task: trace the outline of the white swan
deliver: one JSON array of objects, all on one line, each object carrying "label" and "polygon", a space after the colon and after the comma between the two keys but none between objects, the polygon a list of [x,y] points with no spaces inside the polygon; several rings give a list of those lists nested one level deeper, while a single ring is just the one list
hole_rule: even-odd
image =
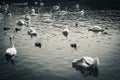
[{"label": "white swan", "polygon": [[6,49],[5,56],[7,61],[11,61],[13,64],[13,59],[14,59],[17,53],[17,48],[16,50],[15,46],[13,42],[13,36],[14,38],[13,34],[11,37],[10,35],[10,39],[12,46],[12,47]]},{"label": "white swan", "polygon": [[[72,63],[73,67],[79,70],[83,73],[88,75],[89,74],[90,74],[97,77],[98,75],[98,70],[99,62],[99,58],[95,57],[97,58],[94,58],[86,56],[87,57],[83,57],[79,59],[74,59]],[[85,73],[86,72],[88,73]]]},{"label": "white swan", "polygon": [[64,25],[60,24],[56,23],[58,24],[53,24],[53,26],[60,28],[64,27],[62,26]]},{"label": "white swan", "polygon": [[68,36],[69,32],[68,25],[66,25],[66,27],[63,31],[63,34],[66,38]]},{"label": "white swan", "polygon": [[85,13],[85,11],[83,10],[82,11],[81,9],[80,14],[82,17]]},{"label": "white swan", "polygon": [[26,24],[25,20],[23,19],[21,19],[16,23],[21,26]]},{"label": "white swan", "polygon": [[44,17],[50,18],[52,16],[49,14],[45,14],[41,16]]},{"label": "white swan", "polygon": [[29,35],[33,36],[37,36],[37,34],[36,30],[32,27],[31,26],[28,32]]},{"label": "white swan", "polygon": [[23,15],[19,18],[21,19],[21,18],[26,20],[30,20],[32,18],[30,16],[26,14],[27,15]]},{"label": "white swan", "polygon": [[63,11],[58,11],[58,14],[62,16],[66,15],[67,13],[67,11],[61,10]]},{"label": "white swan", "polygon": [[31,14],[29,15],[33,16],[37,16],[39,14],[35,13],[35,9],[31,9]]},{"label": "white swan", "polygon": [[94,26],[90,28],[89,27],[89,31],[97,32],[101,32],[104,31],[103,26],[101,29],[101,27],[97,25],[95,26]]},{"label": "white swan", "polygon": [[74,59],[72,63],[77,65],[78,66],[82,66],[80,67],[87,68],[92,66],[96,67],[94,66],[98,67],[99,63],[99,58],[95,57],[97,58],[94,58],[86,56],[87,57],[83,57],[79,59]]},{"label": "white swan", "polygon": [[41,22],[48,23],[52,23],[53,21],[54,20],[47,18],[43,18],[45,19]]},{"label": "white swan", "polygon": [[7,16],[11,17],[13,15],[9,12],[8,11]]}]

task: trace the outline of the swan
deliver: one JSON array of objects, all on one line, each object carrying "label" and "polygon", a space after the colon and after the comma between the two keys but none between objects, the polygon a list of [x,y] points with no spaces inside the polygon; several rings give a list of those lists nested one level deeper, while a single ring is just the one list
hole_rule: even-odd
[{"label": "swan", "polygon": [[5,56],[7,61],[11,61],[12,65],[13,64],[15,63],[13,61],[17,53],[17,49],[15,47],[13,40],[14,36],[12,36],[14,35],[10,36],[10,42],[11,40],[12,47],[6,49]]},{"label": "swan", "polygon": [[26,20],[30,20],[32,18],[28,15],[27,16],[26,14],[24,19]]},{"label": "swan", "polygon": [[20,26],[27,24],[26,23],[24,19],[21,19],[16,23]]},{"label": "swan", "polygon": [[7,13],[7,14],[10,18],[12,15],[11,13]]},{"label": "swan", "polygon": [[30,27],[30,30],[28,32],[29,35],[33,36],[37,36],[37,34],[36,30],[32,27]]},{"label": "swan", "polygon": [[7,11],[7,16],[11,17],[12,15],[13,14],[9,12],[11,11]]},{"label": "swan", "polygon": [[47,17],[48,18],[52,16],[49,14],[45,14],[41,16],[43,17]]},{"label": "swan", "polygon": [[81,9],[80,14],[82,17],[85,13],[85,11],[83,10],[82,11]]},{"label": "swan", "polygon": [[23,15],[19,18],[21,19],[30,20],[32,18],[30,16],[26,14],[27,15]]},{"label": "swan", "polygon": [[104,31],[103,27],[101,28],[100,26],[96,25],[97,26],[93,26],[93,27],[88,29],[88,31],[99,32],[103,32]]},{"label": "swan", "polygon": [[[86,57],[83,57],[79,59],[74,59],[72,63],[73,67],[77,69],[78,70],[79,70],[84,74],[88,74],[87,75],[89,74],[97,77],[98,75],[98,70],[99,62],[99,58],[97,57],[93,58],[88,56],[84,56]],[[88,73],[86,73],[86,72],[87,72]]]},{"label": "swan", "polygon": [[45,19],[41,22],[48,23],[52,23],[53,21],[54,20],[47,18],[43,18]]},{"label": "swan", "polygon": [[58,11],[58,14],[62,16],[66,15],[67,13],[67,11],[61,10],[63,11]]},{"label": "swan", "polygon": [[64,25],[60,24],[56,23],[58,24],[53,24],[53,26],[60,28],[64,27],[62,26]]},{"label": "swan", "polygon": [[37,16],[39,14],[35,13],[35,9],[31,9],[31,14],[29,15],[33,16]]},{"label": "swan", "polygon": [[66,24],[66,28],[63,30],[63,34],[66,38],[68,36],[69,32],[68,26]]}]

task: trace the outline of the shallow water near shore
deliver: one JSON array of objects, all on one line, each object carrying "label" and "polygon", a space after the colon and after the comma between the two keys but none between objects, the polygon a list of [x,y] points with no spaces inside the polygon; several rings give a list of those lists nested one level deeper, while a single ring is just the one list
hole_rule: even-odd
[{"label": "shallow water near shore", "polygon": [[[116,10],[86,10],[85,17],[81,18],[79,15],[75,14],[74,15],[68,14],[72,16],[71,17],[67,16],[59,17],[64,19],[60,20],[52,21],[55,23],[63,25],[66,24],[69,26],[70,31],[67,40],[65,36],[63,36],[62,31],[64,28],[64,26],[59,27],[55,27],[53,23],[45,23],[41,22],[41,18],[39,17],[31,17],[31,26],[35,28],[38,34],[37,37],[32,38],[28,35],[27,31],[29,30],[29,27],[21,26],[17,26],[16,23],[21,15],[23,13],[19,12],[15,12],[13,16],[10,18],[11,17],[6,17],[2,14],[0,14],[0,67],[0,80],[32,80],[119,80],[120,78],[120,59],[120,27],[120,11]],[[98,77],[88,76],[84,77],[84,75],[78,71],[73,68],[72,67],[72,61],[81,57],[84,56],[98,57],[100,61],[99,70],[99,75]],[[7,48],[11,46],[11,44],[9,40],[9,36],[11,35],[14,34],[14,42],[17,49],[18,50],[17,55],[15,59],[15,66],[14,66],[10,63],[6,61],[4,57],[4,53],[6,49]],[[108,34],[96,33],[88,31],[89,27],[94,26],[94,25],[98,25],[103,26]],[[40,48],[35,46],[35,41],[40,41],[42,45],[42,47]],[[70,47],[71,42],[72,43],[76,43],[78,47],[76,51],[75,49]],[[15,27],[21,27],[22,29],[21,31],[15,32]],[[11,29],[4,32],[3,28],[8,27]],[[78,27],[74,27],[76,22],[78,23]]]}]

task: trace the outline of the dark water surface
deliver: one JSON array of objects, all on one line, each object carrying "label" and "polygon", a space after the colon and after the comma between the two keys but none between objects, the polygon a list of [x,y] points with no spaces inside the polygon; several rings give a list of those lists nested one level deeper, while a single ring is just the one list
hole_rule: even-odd
[{"label": "dark water surface", "polygon": [[[22,14],[23,13],[17,11],[17,12],[13,14],[12,18],[6,17],[2,14],[0,14],[0,80],[120,80],[120,49],[120,11],[114,10],[106,10],[108,11],[102,10],[88,10],[85,15],[87,15],[82,19],[77,14],[75,15],[68,14],[72,16],[72,18],[68,16],[64,16],[64,21],[55,21],[55,23],[68,24],[69,26],[70,32],[67,40],[64,36],[63,37],[62,31],[64,27],[57,27],[53,26],[53,23],[45,23],[41,22],[41,18],[39,17],[32,17],[31,20],[31,26],[33,26],[36,30],[38,34],[38,36],[31,39],[31,37],[26,33],[29,29],[28,27],[22,26],[17,26],[16,23],[19,19],[19,18]],[[73,68],[72,67],[72,61],[73,59],[82,57],[83,56],[99,57],[100,61],[99,71],[99,75],[98,77],[88,76],[84,77],[81,73]],[[15,59],[16,63],[14,67],[11,63],[5,61],[4,54],[4,53],[6,49],[7,48],[11,46],[11,44],[9,40],[9,36],[11,35],[14,34],[14,42],[16,47],[18,51],[17,55]],[[97,33],[89,32],[88,29],[90,26],[94,26],[95,25],[99,25],[104,27],[108,33],[108,34]],[[77,43],[78,46],[77,51],[70,47],[71,42],[72,43]],[[34,43],[37,41],[41,41],[42,45],[42,48],[35,47]],[[20,27],[23,29],[22,30],[16,33],[14,29],[16,28],[14,27]],[[7,31],[3,31],[3,27],[8,27],[11,29]],[[76,22],[78,22],[78,27],[74,27]]]}]

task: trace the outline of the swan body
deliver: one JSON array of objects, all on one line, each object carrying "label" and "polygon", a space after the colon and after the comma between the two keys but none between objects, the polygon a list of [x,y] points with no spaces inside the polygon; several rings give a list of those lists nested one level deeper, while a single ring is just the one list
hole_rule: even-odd
[{"label": "swan body", "polygon": [[13,40],[13,36],[10,37],[10,38],[12,45],[12,47],[6,49],[5,56],[7,61],[12,61],[16,55],[17,54],[17,50],[14,45]]},{"label": "swan body", "polygon": [[93,65],[97,67],[99,64],[99,59],[98,58],[86,57],[88,56],[84,57],[83,57],[79,59],[75,59],[73,60],[73,64],[75,64],[82,67],[87,68],[92,66]]},{"label": "swan body", "polygon": [[52,23],[54,21],[51,19],[47,18],[42,21],[45,23]]},{"label": "swan body", "polygon": [[37,36],[37,32],[36,31],[33,27],[30,27],[30,31],[29,29],[28,34]]},{"label": "swan body", "polygon": [[10,13],[6,14],[10,17],[13,15]]},{"label": "swan body", "polygon": [[28,15],[22,15],[20,18],[27,20],[30,20],[32,18]]},{"label": "swan body", "polygon": [[39,14],[35,13],[35,9],[31,9],[31,14],[29,15],[33,16],[37,16]]},{"label": "swan body", "polygon": [[95,26],[93,26],[93,27],[88,30],[90,31],[97,32],[104,31],[104,29],[97,25]]},{"label": "swan body", "polygon": [[31,9],[31,12],[35,12],[35,9]]},{"label": "swan body", "polygon": [[63,16],[67,14],[67,11],[61,10],[63,11],[58,11],[58,14]]},{"label": "swan body", "polygon": [[29,15],[25,15],[25,20],[30,20],[31,18]]},{"label": "swan body", "polygon": [[79,59],[74,59],[72,63],[73,68],[74,68],[81,71],[81,73],[83,73],[85,75],[91,75],[97,77],[98,77],[99,71],[98,67],[99,65],[99,58],[95,57],[97,58],[94,58],[86,56],[87,57],[83,57]]},{"label": "swan body", "polygon": [[61,24],[54,24],[53,26],[61,28],[64,26]]},{"label": "swan body", "polygon": [[82,11],[81,9],[80,14],[82,17],[85,13],[85,11],[83,10]]},{"label": "swan body", "polygon": [[69,34],[69,30],[67,25],[66,28],[62,31],[64,32],[68,32]]},{"label": "swan body", "polygon": [[44,14],[43,17],[51,17],[51,15],[49,14]]},{"label": "swan body", "polygon": [[25,21],[26,20],[21,19],[16,23],[21,26],[26,24]]},{"label": "swan body", "polygon": [[12,55],[16,55],[17,51],[16,52],[16,48],[12,47],[11,48],[7,48],[6,51],[6,53]]},{"label": "swan body", "polygon": [[98,70],[99,62],[99,58],[95,57],[97,58],[94,58],[86,56],[87,57],[83,57],[79,59],[74,59],[72,63],[73,68],[75,68],[75,69],[80,71],[80,72],[86,76],[89,75],[91,75],[95,77],[98,77],[99,73],[99,68]]}]

